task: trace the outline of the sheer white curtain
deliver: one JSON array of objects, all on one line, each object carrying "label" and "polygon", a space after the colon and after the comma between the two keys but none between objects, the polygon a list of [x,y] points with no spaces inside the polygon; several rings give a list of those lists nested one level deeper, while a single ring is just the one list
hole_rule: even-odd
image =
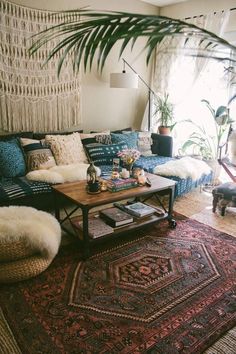
[{"label": "sheer white curtain", "polygon": [[[174,105],[176,111],[178,105],[182,103],[190,93],[200,75],[211,59],[204,57],[204,58],[188,55],[189,54],[199,54],[204,47],[204,43],[199,47],[199,38],[192,38],[185,44],[185,38],[182,36],[166,37],[164,41],[159,45],[156,51],[156,55],[153,67],[152,83],[152,87],[155,92],[162,95],[166,92],[169,94],[170,100]],[[230,11],[224,11],[202,16],[195,17],[188,20],[187,21],[222,36],[229,17]],[[151,113],[152,112],[151,130],[156,132],[157,128],[157,123],[153,114],[154,110],[152,101],[151,105],[152,107]],[[147,110],[146,108],[141,127],[142,130],[147,130]]]}]

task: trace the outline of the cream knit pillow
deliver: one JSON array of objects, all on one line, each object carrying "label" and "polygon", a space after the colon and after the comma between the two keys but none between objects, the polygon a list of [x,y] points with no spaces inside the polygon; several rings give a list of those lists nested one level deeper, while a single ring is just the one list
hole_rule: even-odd
[{"label": "cream knit pillow", "polygon": [[52,151],[57,164],[58,165],[66,165],[76,163],[88,163],[88,162],[81,140],[80,135],[78,132],[66,135],[45,135],[45,143],[49,145]]}]

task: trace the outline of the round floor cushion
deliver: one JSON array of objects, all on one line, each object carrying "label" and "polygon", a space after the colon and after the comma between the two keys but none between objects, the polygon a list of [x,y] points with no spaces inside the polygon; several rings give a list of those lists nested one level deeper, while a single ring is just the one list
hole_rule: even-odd
[{"label": "round floor cushion", "polygon": [[0,282],[5,283],[14,282],[30,278],[39,274],[47,268],[57,254],[61,239],[61,230],[60,225],[54,216],[50,214],[30,207],[18,206],[12,206],[8,207],[0,207]]}]

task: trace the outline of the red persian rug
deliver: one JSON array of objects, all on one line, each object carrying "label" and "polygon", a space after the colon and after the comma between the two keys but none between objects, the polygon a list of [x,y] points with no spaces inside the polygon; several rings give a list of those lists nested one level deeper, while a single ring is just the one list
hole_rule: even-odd
[{"label": "red persian rug", "polygon": [[169,229],[167,223],[163,222],[137,238],[118,242],[112,247],[101,250],[84,262],[80,262],[80,256],[75,247],[62,251],[47,271],[36,278],[18,284],[2,286],[0,294],[1,306],[7,322],[23,354],[46,353],[67,353],[72,354],[87,353],[104,353],[108,354],[123,353],[153,353],[157,354],[192,353],[201,353],[218,339],[228,330],[236,324],[236,239],[190,219],[179,220],[176,230]]}]

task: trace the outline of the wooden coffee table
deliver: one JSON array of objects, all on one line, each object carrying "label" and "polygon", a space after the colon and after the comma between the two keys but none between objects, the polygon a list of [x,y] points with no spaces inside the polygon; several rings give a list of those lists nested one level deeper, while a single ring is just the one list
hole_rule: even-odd
[{"label": "wooden coffee table", "polygon": [[[145,201],[154,196],[158,199],[164,211],[164,215],[152,215],[147,218],[141,218],[133,223],[126,225],[122,228],[114,229],[114,232],[106,236],[111,236],[115,234],[119,234],[149,225],[164,219],[168,220],[170,227],[174,228],[176,225],[176,221],[172,218],[175,184],[177,183],[173,180],[147,173],[145,174],[151,182],[151,186],[141,186],[116,192],[105,191],[98,194],[88,194],[86,191],[86,181],[68,183],[52,186],[55,196],[55,214],[63,229],[67,231],[69,230],[64,227],[64,222],[72,217],[75,211],[81,208],[82,215],[81,219],[83,222],[83,254],[86,259],[90,254],[90,243],[99,240],[97,239],[90,239],[88,232],[88,221],[91,213],[91,209],[101,206],[105,206],[112,203],[132,198],[136,200]],[[66,199],[74,204],[75,208],[69,213],[65,210],[67,216],[61,219],[60,215],[61,203],[62,199]],[[158,196],[160,192],[168,195],[168,210],[163,206]],[[100,237],[104,238],[105,236]]]}]

